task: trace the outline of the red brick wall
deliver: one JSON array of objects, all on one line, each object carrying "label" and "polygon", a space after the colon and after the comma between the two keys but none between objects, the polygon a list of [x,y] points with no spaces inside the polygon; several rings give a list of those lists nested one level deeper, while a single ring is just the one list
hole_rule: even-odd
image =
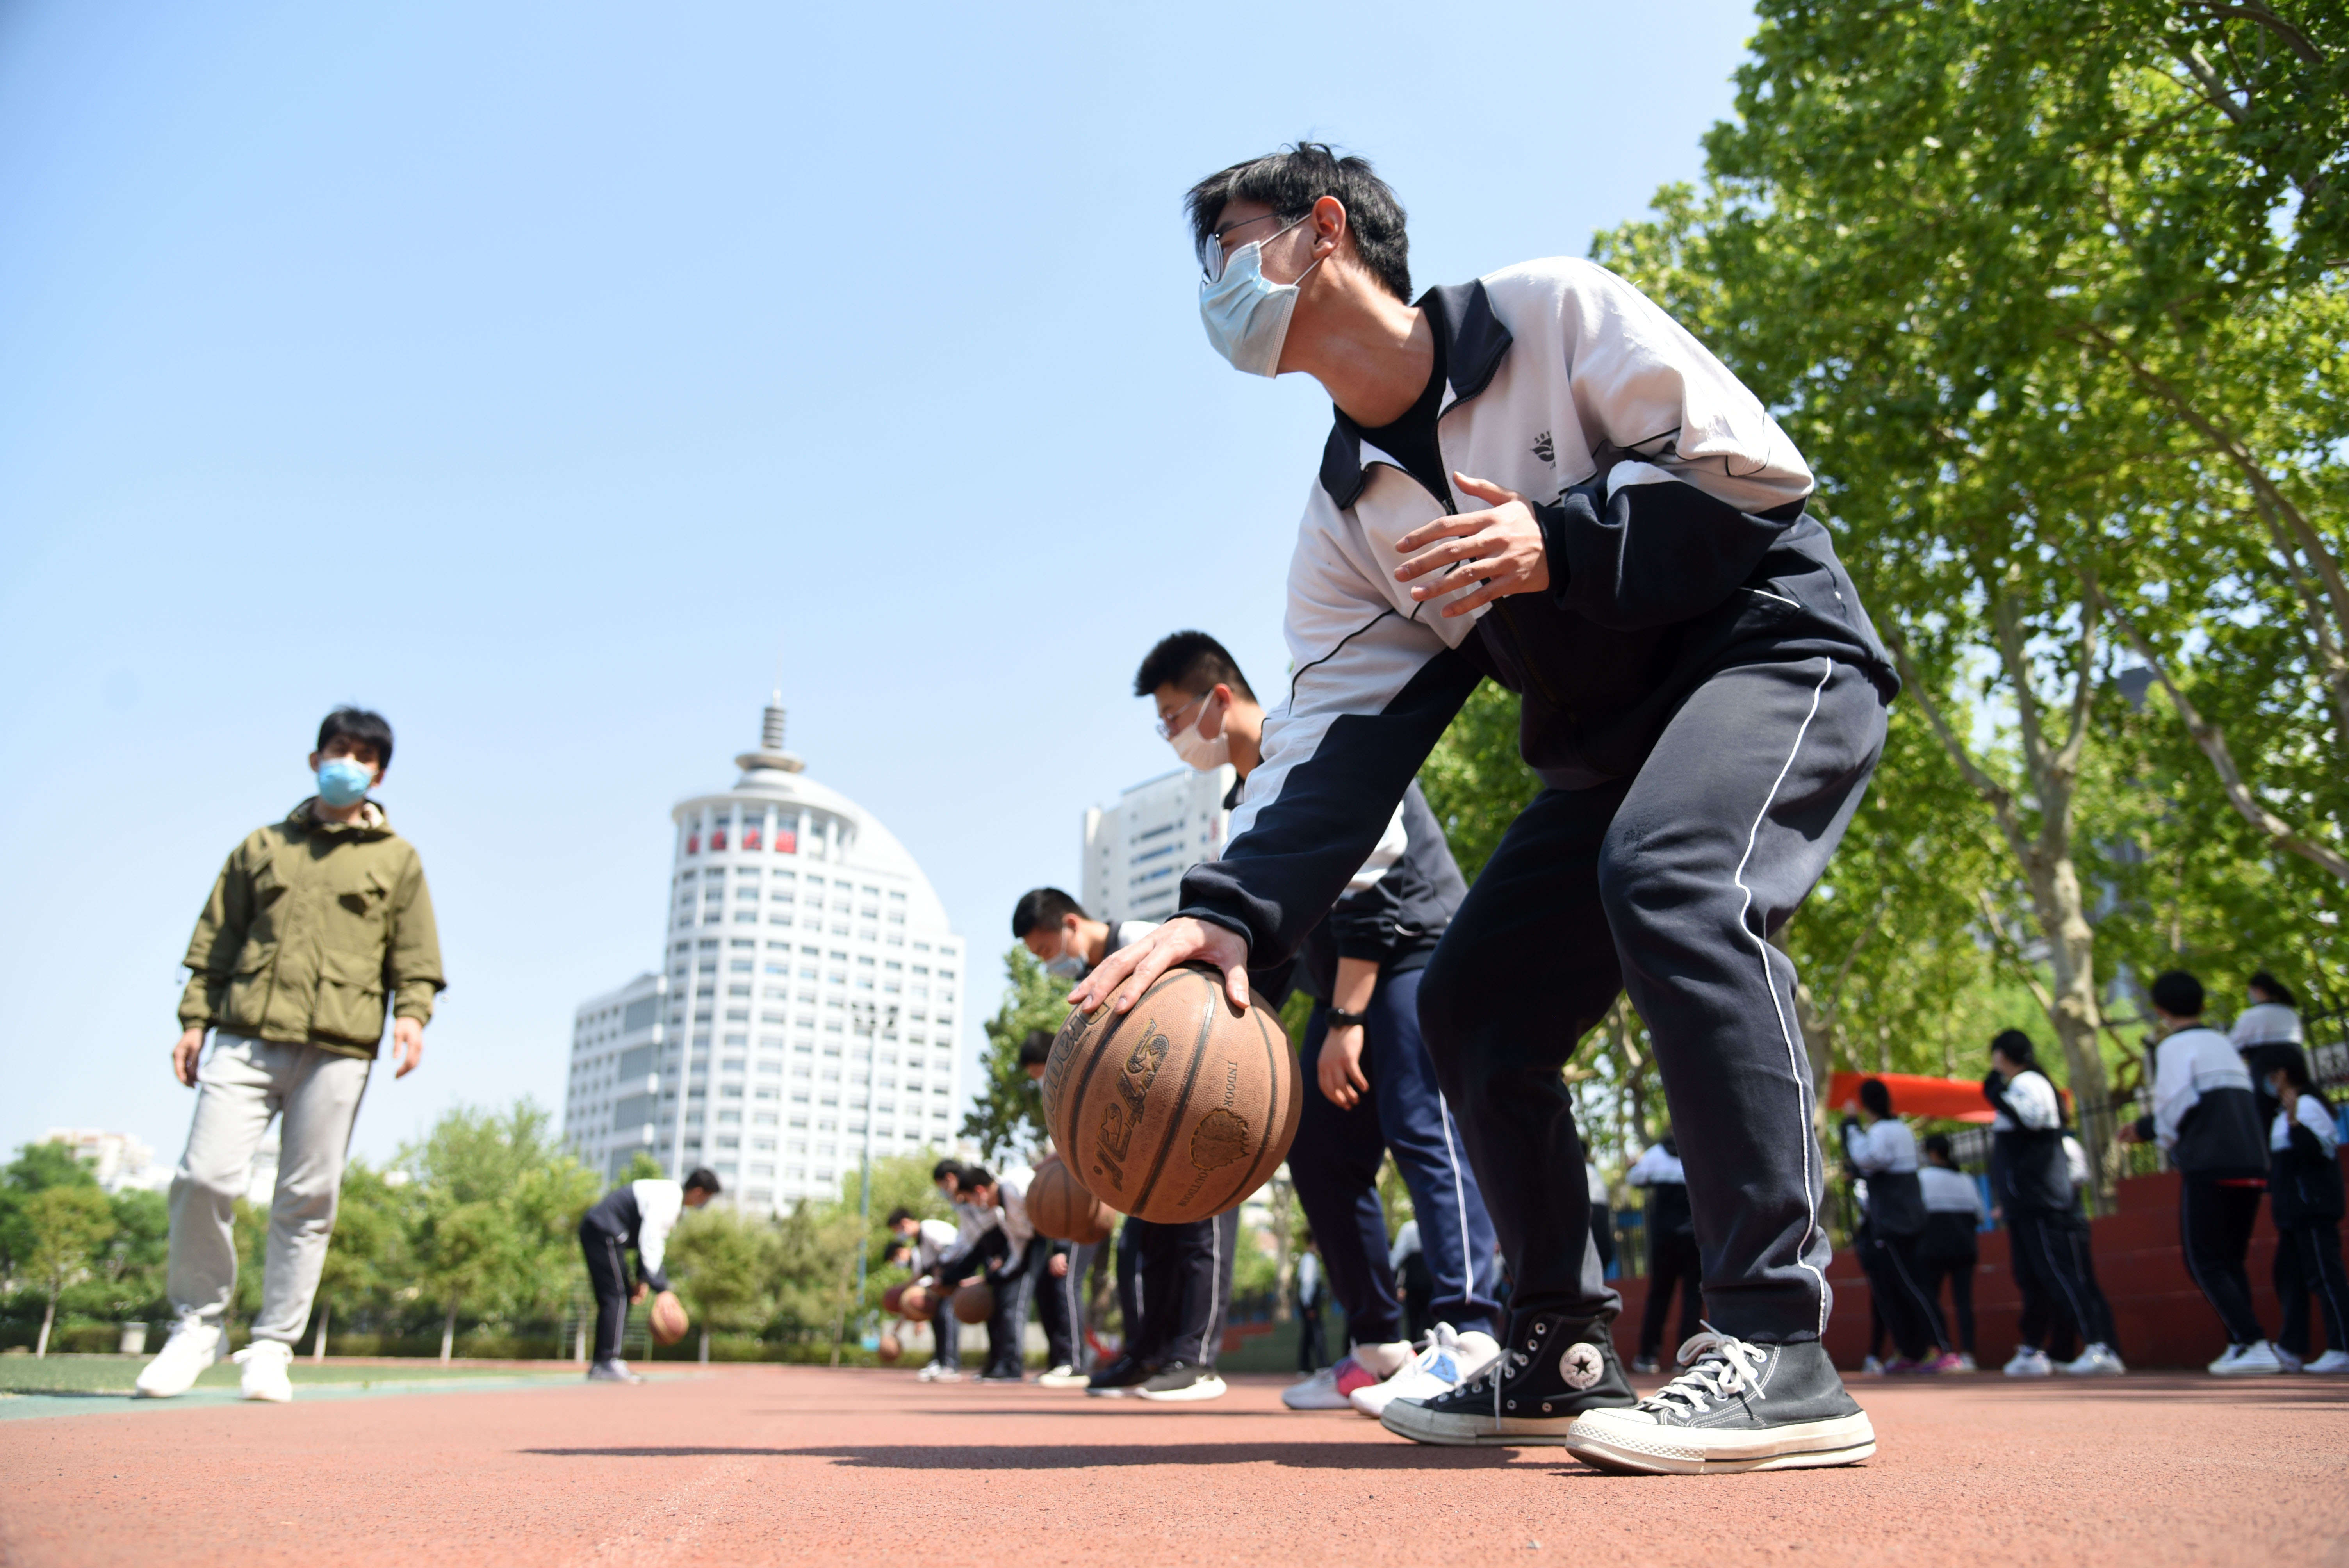
[{"label": "red brick wall", "polygon": [[[2121,1181],[2116,1213],[2091,1222],[2096,1274],[2114,1310],[2121,1356],[2134,1368],[2201,1367],[2219,1355],[2227,1342],[2219,1320],[2190,1279],[2183,1263],[2178,1220],[2178,1176],[2168,1173]],[[1982,1234],[1974,1286],[1979,1362],[1992,1368],[2003,1363],[2016,1348],[2020,1301],[2008,1264],[2008,1234],[2002,1230]],[[1826,1343],[1837,1366],[1857,1369],[1865,1354],[1869,1315],[1868,1287],[1853,1254],[1838,1252],[1827,1272],[1835,1295]],[[2280,1328],[2280,1308],[2269,1281],[2277,1236],[2264,1203],[2247,1263],[2261,1322],[2271,1336]],[[1636,1352],[1639,1319],[1646,1299],[1646,1280],[1628,1278],[1616,1283],[1624,1303],[1616,1335],[1619,1351],[1627,1360]],[[2315,1314],[2312,1354],[2324,1349],[2322,1315]],[[1678,1304],[1666,1328],[1665,1356],[1671,1354]]]}]

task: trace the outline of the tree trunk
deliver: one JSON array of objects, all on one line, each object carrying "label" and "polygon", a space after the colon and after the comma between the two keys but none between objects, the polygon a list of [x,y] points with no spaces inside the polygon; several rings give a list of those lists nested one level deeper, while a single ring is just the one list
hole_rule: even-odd
[{"label": "tree trunk", "polygon": [[709,1331],[706,1324],[699,1329],[698,1350],[698,1362],[707,1365],[710,1359],[710,1343]]},{"label": "tree trunk", "polygon": [[452,1295],[449,1302],[445,1318],[440,1355],[440,1358],[445,1365],[452,1360],[454,1334],[459,1308],[459,1299]]},{"label": "tree trunk", "polygon": [[39,1332],[35,1354],[36,1358],[45,1358],[54,1320],[57,1296],[57,1292],[53,1289],[48,1297]]},{"label": "tree trunk", "polygon": [[312,1356],[314,1363],[322,1363],[326,1357],[331,1308],[330,1304],[321,1304],[318,1309],[318,1321],[315,1331]]}]

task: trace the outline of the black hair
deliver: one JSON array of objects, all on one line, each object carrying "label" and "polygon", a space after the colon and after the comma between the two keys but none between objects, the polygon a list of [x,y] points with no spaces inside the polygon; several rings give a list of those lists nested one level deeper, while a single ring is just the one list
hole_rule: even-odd
[{"label": "black hair", "polygon": [[2205,1008],[2205,990],[2197,977],[2183,970],[2171,970],[2159,975],[2151,985],[2150,996],[2156,1007],[2173,1017],[2183,1020],[2199,1019]]},{"label": "black hair", "polygon": [[2281,1072],[2289,1085],[2301,1095],[2313,1098],[2329,1111],[2333,1109],[2331,1100],[2314,1085],[2304,1053],[2295,1050],[2278,1052],[2264,1064],[2268,1072]]},{"label": "black hair", "polygon": [[901,1205],[891,1209],[885,1221],[885,1228],[893,1230],[899,1224],[916,1218],[908,1208]]},{"label": "black hair", "polygon": [[1044,926],[1060,927],[1068,914],[1073,913],[1081,918],[1089,918],[1081,904],[1068,893],[1055,887],[1046,886],[1030,890],[1017,901],[1012,917],[1012,933],[1016,940],[1023,940],[1032,931]]},{"label": "black hair", "polygon": [[393,753],[393,731],[388,720],[376,712],[346,705],[330,712],[321,723],[315,749],[324,751],[331,741],[340,738],[374,749],[378,769],[388,770]]},{"label": "black hair", "polygon": [[1019,1064],[1023,1068],[1043,1064],[1049,1057],[1054,1036],[1043,1029],[1036,1028],[1030,1031],[1019,1047]]},{"label": "black hair", "polygon": [[1278,151],[1232,166],[1199,181],[1185,195],[1185,204],[1196,252],[1209,242],[1224,209],[1233,201],[1255,201],[1268,207],[1284,223],[1302,221],[1322,196],[1335,197],[1344,208],[1358,254],[1377,281],[1398,299],[1408,301],[1411,292],[1404,210],[1391,188],[1377,176],[1367,159],[1340,155],[1323,142],[1301,140]]},{"label": "black hair", "polygon": [[1936,1132],[1928,1135],[1923,1141],[1923,1149],[1926,1154],[1955,1165],[1952,1141],[1946,1133]]},{"label": "black hair", "polygon": [[2030,1037],[2021,1029],[2009,1028],[1993,1037],[1990,1048],[2026,1069],[2036,1070],[2035,1049]]},{"label": "black hair", "polygon": [[1218,683],[1229,686],[1235,693],[1253,702],[1257,700],[1231,655],[1217,640],[1202,632],[1185,629],[1164,637],[1148,652],[1136,673],[1133,690],[1135,696],[1149,696],[1165,686],[1195,696],[1206,693]]},{"label": "black hair", "polygon": [[683,1184],[685,1190],[700,1189],[714,1197],[720,1194],[722,1190],[719,1178],[707,1167],[697,1167],[690,1171]]},{"label": "black hair", "polygon": [[995,1184],[996,1177],[983,1167],[975,1165],[965,1165],[959,1168],[958,1185],[966,1191]]},{"label": "black hair", "polygon": [[1863,1107],[1879,1119],[1891,1117],[1892,1113],[1892,1100],[1889,1088],[1879,1078],[1868,1078],[1858,1086],[1858,1099]]},{"label": "black hair", "polygon": [[941,1159],[935,1163],[932,1171],[932,1181],[934,1184],[950,1176],[955,1178],[958,1186],[968,1185],[965,1176],[966,1169],[960,1162],[949,1157]]},{"label": "black hair", "polygon": [[885,1261],[894,1262],[902,1255],[911,1255],[915,1250],[914,1243],[907,1238],[897,1236],[891,1239],[885,1248]]},{"label": "black hair", "polygon": [[2253,974],[2249,982],[2250,987],[2257,989],[2272,1001],[2287,1006],[2296,1006],[2296,999],[2293,993],[2270,972],[2262,970]]}]

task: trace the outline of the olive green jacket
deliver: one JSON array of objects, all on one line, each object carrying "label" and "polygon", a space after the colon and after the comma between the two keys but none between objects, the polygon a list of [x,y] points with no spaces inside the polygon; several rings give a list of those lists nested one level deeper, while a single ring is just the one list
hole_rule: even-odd
[{"label": "olive green jacket", "polygon": [[183,963],[192,973],[178,1013],[183,1027],[206,1026],[272,1041],[310,1044],[342,1055],[373,1058],[384,1034],[388,994],[396,1016],[428,1021],[444,980],[434,915],[415,848],[390,830],[378,806],[349,824],[319,821],[305,799],[281,821],[254,831],[228,857],[199,921]]}]

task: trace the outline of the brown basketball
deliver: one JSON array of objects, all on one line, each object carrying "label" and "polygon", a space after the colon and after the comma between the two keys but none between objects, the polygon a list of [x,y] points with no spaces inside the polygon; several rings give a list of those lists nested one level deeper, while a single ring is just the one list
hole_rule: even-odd
[{"label": "brown basketball", "polygon": [[908,1285],[903,1290],[896,1311],[906,1320],[914,1322],[927,1322],[934,1315],[936,1305],[936,1293],[933,1287],[916,1284]]},{"label": "brown basketball", "polygon": [[985,1323],[992,1315],[994,1307],[994,1291],[984,1282],[974,1281],[963,1285],[955,1293],[952,1303],[953,1315],[957,1321],[967,1324]]},{"label": "brown basketball", "polygon": [[885,1362],[894,1362],[900,1358],[903,1348],[898,1338],[893,1334],[885,1334],[880,1336],[877,1349],[881,1359]]},{"label": "brown basketball", "polygon": [[903,1283],[885,1288],[882,1298],[882,1305],[885,1312],[896,1315],[902,1315],[902,1300],[907,1287]]},{"label": "brown basketball", "polygon": [[1152,1222],[1182,1223],[1229,1211],[1268,1181],[1285,1158],[1297,1130],[1301,1081],[1293,1051],[1274,1011],[1257,1000],[1243,1014],[1230,1006],[1219,970],[1195,963],[1167,972],[1123,1016],[1106,1005],[1090,1014],[1071,1014],[1052,1045],[1041,1087],[1052,1140],[1079,1181],[1111,1208]]},{"label": "brown basketball", "polygon": [[1036,1230],[1046,1237],[1085,1244],[1102,1242],[1110,1235],[1113,1220],[1112,1212],[1077,1180],[1065,1162],[1055,1156],[1038,1166],[1026,1195],[1026,1213]]},{"label": "brown basketball", "polygon": [[679,1300],[673,1293],[663,1291],[655,1297],[648,1314],[647,1326],[651,1337],[662,1346],[675,1345],[685,1336],[689,1326],[688,1317]]}]

